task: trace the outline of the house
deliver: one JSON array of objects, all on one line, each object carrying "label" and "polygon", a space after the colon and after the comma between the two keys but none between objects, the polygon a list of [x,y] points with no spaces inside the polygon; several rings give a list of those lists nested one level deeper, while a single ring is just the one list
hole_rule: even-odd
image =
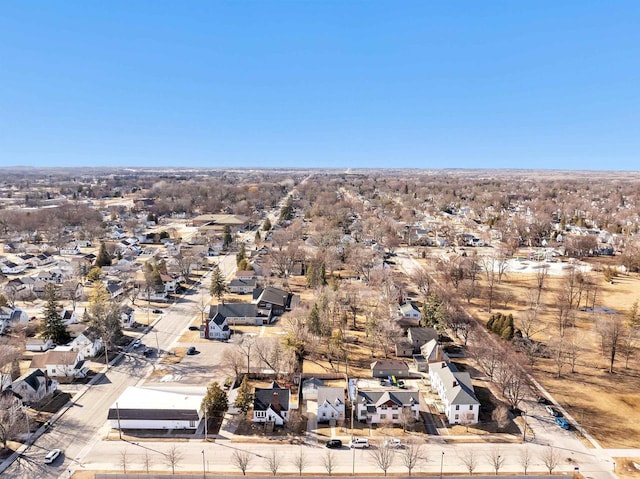
[{"label": "house", "polygon": [[204,388],[193,389],[173,388],[160,389],[129,386],[110,407],[107,418],[112,429],[162,430],[196,430],[204,416],[201,404],[206,392]]},{"label": "house", "polygon": [[86,377],[89,367],[82,354],[76,351],[67,351],[55,349],[41,354],[34,355],[30,365],[30,370],[39,369],[46,371],[49,377],[81,378]]},{"label": "house", "polygon": [[14,381],[11,386],[11,391],[24,402],[28,404],[33,404],[52,394],[56,391],[58,385],[57,381],[50,379],[47,374],[39,369],[33,371],[22,376]]},{"label": "house", "polygon": [[230,303],[226,304],[212,305],[209,311],[209,318],[213,319],[218,313],[228,320],[227,321],[230,326],[243,325],[252,325],[256,326],[269,324],[275,319],[270,310],[261,310],[257,305],[248,303]]},{"label": "house", "polygon": [[398,360],[379,360],[372,363],[371,364],[372,377],[381,378],[385,378],[390,376],[394,376],[398,378],[406,378],[411,377],[408,366],[404,361]]},{"label": "house", "polygon": [[121,309],[120,322],[122,327],[127,328],[132,328],[135,324],[135,310],[130,307],[125,305]]},{"label": "house", "polygon": [[56,262],[54,256],[49,253],[44,252],[36,256],[37,265],[42,266],[48,265]]},{"label": "house", "polygon": [[413,345],[407,338],[402,338],[394,342],[395,348],[395,353],[396,357],[411,357],[413,354]]},{"label": "house", "polygon": [[24,272],[26,269],[26,264],[18,264],[8,260],[0,264],[0,271],[4,274],[18,274]]},{"label": "house", "polygon": [[26,350],[36,352],[43,352],[53,348],[54,346],[52,339],[36,338],[28,338],[26,341]]},{"label": "house", "polygon": [[165,292],[168,294],[176,293],[179,289],[179,282],[185,279],[178,275],[174,276],[167,274],[160,274],[160,278],[163,284]]},{"label": "house", "polygon": [[19,308],[0,307],[0,335],[4,333],[7,328],[14,327],[18,325],[26,325],[29,320],[27,313]]},{"label": "house", "polygon": [[316,400],[317,396],[318,388],[323,386],[325,384],[322,380],[315,378],[310,378],[302,382],[302,396],[303,400]]},{"label": "house", "polygon": [[[216,309],[214,316],[207,319],[200,329],[200,337],[202,338],[209,339],[226,340],[231,336],[231,331],[229,327],[227,318]],[[213,311],[213,305],[210,309],[210,316]]]},{"label": "house", "polygon": [[345,418],[345,397],[344,388],[340,387],[330,387],[322,386],[317,388],[317,422],[326,422],[343,421]]},{"label": "house", "polygon": [[434,338],[420,348],[420,353],[425,359],[428,363],[441,362],[443,361],[448,362],[451,360],[444,350],[441,345],[440,346]]},{"label": "house", "polygon": [[101,335],[95,328],[89,327],[75,338],[71,343],[71,350],[80,352],[85,357],[94,357],[101,353],[104,345]]},{"label": "house", "polygon": [[114,299],[118,297],[124,293],[124,290],[121,283],[118,282],[108,281],[107,280],[106,289],[109,294],[111,299]]},{"label": "house", "polygon": [[269,388],[255,388],[254,394],[253,415],[252,422],[267,423],[271,423],[275,426],[281,426],[288,421],[289,415],[290,389],[281,388],[275,380]]},{"label": "house", "polygon": [[415,320],[420,321],[422,317],[422,315],[418,308],[412,303],[412,302],[408,301],[403,303],[398,306],[398,310],[401,316],[406,319],[411,319]]},{"label": "house", "polygon": [[61,317],[63,321],[66,326],[69,326],[73,324],[77,324],[79,321],[78,317],[75,312],[76,311],[72,310],[65,308],[61,313]]},{"label": "house", "polygon": [[229,282],[228,286],[229,292],[239,294],[245,294],[252,293],[257,286],[257,282],[255,278],[245,279],[235,278]]},{"label": "house", "polygon": [[63,255],[77,255],[81,253],[79,245],[75,242],[71,242],[63,246],[60,250],[60,254]]},{"label": "house", "polygon": [[438,333],[435,328],[427,327],[419,327],[415,328],[409,328],[407,334],[408,339],[413,344],[413,353],[419,353],[422,346],[428,342],[433,339],[438,339]]},{"label": "house", "polygon": [[473,424],[478,422],[480,403],[476,397],[469,373],[457,371],[453,363],[443,361],[429,364],[429,375],[431,383],[431,389],[437,393],[444,407],[445,414],[450,424]]},{"label": "house", "polygon": [[387,423],[400,424],[405,424],[419,419],[419,395],[418,391],[397,391],[375,390],[358,390],[356,401],[356,416],[357,420],[371,424]]},{"label": "house", "polygon": [[296,305],[299,300],[298,296],[289,293],[284,290],[270,286],[263,288],[257,288],[253,290],[253,303],[258,305],[258,308],[264,312],[270,311],[273,316],[279,316]]}]

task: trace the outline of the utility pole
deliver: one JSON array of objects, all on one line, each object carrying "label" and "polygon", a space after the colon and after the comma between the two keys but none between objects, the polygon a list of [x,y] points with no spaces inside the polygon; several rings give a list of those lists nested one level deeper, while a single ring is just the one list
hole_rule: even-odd
[{"label": "utility pole", "polygon": [[440,479],[442,479],[443,475],[443,461],[445,453],[443,450],[441,456],[440,473]]},{"label": "utility pole", "polygon": [[119,407],[117,401],[116,403],[116,407],[117,419],[118,425],[119,439],[122,440],[122,431],[120,419]]},{"label": "utility pole", "polygon": [[526,416],[526,411],[522,411],[521,415],[523,420],[523,443],[527,442],[526,441],[526,431],[527,427]]},{"label": "utility pole", "polygon": [[203,479],[207,478],[206,477],[205,457],[205,453],[204,449],[200,452],[202,452],[203,470]]}]

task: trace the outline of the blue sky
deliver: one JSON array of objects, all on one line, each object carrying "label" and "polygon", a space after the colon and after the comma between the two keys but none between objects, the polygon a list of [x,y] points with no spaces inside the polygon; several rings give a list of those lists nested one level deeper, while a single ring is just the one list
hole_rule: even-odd
[{"label": "blue sky", "polygon": [[245,1],[19,1],[0,0],[0,165],[60,166],[353,167],[617,169],[640,170],[640,2],[562,1]]}]

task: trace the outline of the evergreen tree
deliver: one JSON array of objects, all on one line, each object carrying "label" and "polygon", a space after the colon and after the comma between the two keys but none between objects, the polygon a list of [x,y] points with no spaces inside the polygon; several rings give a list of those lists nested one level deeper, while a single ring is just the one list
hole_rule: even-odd
[{"label": "evergreen tree", "polygon": [[224,304],[224,296],[228,289],[224,278],[219,268],[217,266],[213,272],[211,277],[210,292],[211,295],[217,298],[218,303]]},{"label": "evergreen tree", "polygon": [[264,231],[268,231],[271,230],[272,226],[271,222],[269,218],[266,218],[263,224],[263,229]]},{"label": "evergreen tree", "polygon": [[256,230],[256,232],[254,237],[254,241],[257,245],[261,240],[261,235],[259,230]]},{"label": "evergreen tree", "polygon": [[236,263],[238,267],[242,261],[246,259],[246,253],[245,244],[241,241],[238,252],[236,255]]},{"label": "evergreen tree", "polygon": [[243,379],[237,393],[236,400],[234,405],[240,410],[242,414],[246,414],[251,407],[253,403],[253,396],[251,388],[248,382],[248,376],[244,375]]},{"label": "evergreen tree", "polygon": [[112,259],[109,253],[107,252],[105,243],[101,241],[99,252],[96,259],[95,264],[96,266],[101,268],[105,266],[110,266],[112,263]]},{"label": "evergreen tree", "polygon": [[47,283],[44,289],[45,299],[46,303],[44,309],[44,338],[52,339],[55,344],[66,344],[71,338],[69,333],[60,314],[60,307],[59,302],[58,289],[56,285],[52,283]]},{"label": "evergreen tree", "polygon": [[98,333],[108,350],[122,335],[120,319],[121,313],[121,308],[119,304],[112,301],[104,283],[100,282],[95,282],[89,297],[89,305],[87,309],[87,319],[91,327]]},{"label": "evergreen tree", "polygon": [[10,304],[9,303],[6,297],[2,294],[0,294],[0,307],[6,307]]},{"label": "evergreen tree", "polygon": [[228,409],[228,398],[226,392],[221,388],[217,382],[212,382],[208,388],[205,396],[202,402],[202,409],[205,410],[209,417],[221,417]]},{"label": "evergreen tree", "polygon": [[315,303],[312,308],[309,314],[307,322],[307,326],[310,333],[318,337],[322,336],[322,326],[320,318],[320,314],[319,309],[317,303]]},{"label": "evergreen tree", "polygon": [[233,239],[231,233],[231,229],[229,225],[225,225],[223,231],[223,248],[226,249],[230,246],[233,241]]}]

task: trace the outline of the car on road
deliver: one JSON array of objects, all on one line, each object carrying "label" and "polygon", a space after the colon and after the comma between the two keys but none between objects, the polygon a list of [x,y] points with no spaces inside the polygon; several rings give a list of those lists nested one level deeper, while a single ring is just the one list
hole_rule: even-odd
[{"label": "car on road", "polygon": [[326,448],[333,448],[337,449],[342,448],[342,441],[337,439],[332,439],[328,441],[327,441],[325,445]]},{"label": "car on road", "polygon": [[546,397],[542,396],[537,396],[537,402],[540,404],[546,405],[550,404],[549,400]]},{"label": "car on road", "polygon": [[194,331],[198,331],[200,328],[198,326],[192,325],[188,327],[189,330]]},{"label": "car on road", "polygon": [[61,450],[59,449],[51,449],[47,454],[44,459],[44,463],[47,464],[52,464],[61,454]]},{"label": "car on road", "polygon": [[383,442],[384,447],[393,448],[401,448],[402,444],[400,440],[396,438],[388,438]]},{"label": "car on road", "polygon": [[195,355],[197,352],[196,348],[194,346],[190,346],[186,351],[186,355]]},{"label": "car on road", "polygon": [[349,442],[348,444],[349,448],[369,448],[369,442],[367,438],[352,438]]},{"label": "car on road", "polygon": [[556,417],[555,420],[556,424],[562,428],[566,430],[568,430],[570,429],[570,425],[567,420],[561,417]]},{"label": "car on road", "polygon": [[159,309],[154,309],[153,308],[152,313],[157,314],[163,314],[163,311]]},{"label": "car on road", "polygon": [[142,343],[140,339],[136,339],[133,343],[133,347],[136,348],[138,348],[142,346]]},{"label": "car on road", "polygon": [[155,351],[154,348],[145,347],[144,351],[143,349],[143,354],[145,357],[149,357],[153,355]]},{"label": "car on road", "polygon": [[547,405],[546,404],[545,409],[551,416],[556,417],[561,417],[561,416],[560,412],[556,410],[553,406],[549,405]]}]

